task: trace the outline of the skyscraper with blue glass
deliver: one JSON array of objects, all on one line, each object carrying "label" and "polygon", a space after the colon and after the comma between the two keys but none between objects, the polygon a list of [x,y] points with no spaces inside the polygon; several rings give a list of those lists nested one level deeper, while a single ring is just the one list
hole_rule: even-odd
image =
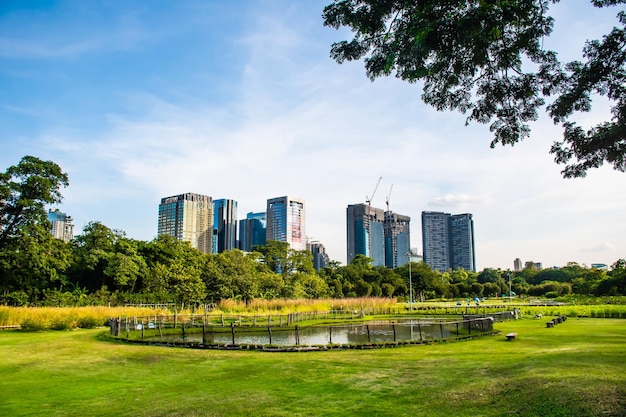
[{"label": "skyscraper with blue glass", "polygon": [[384,232],[385,265],[389,268],[395,268],[404,265],[409,261],[410,241],[410,217],[398,214],[391,211],[385,211]]},{"label": "skyscraper with blue glass", "polygon": [[289,243],[291,249],[298,250],[306,250],[306,236],[305,229],[306,213],[304,200],[287,196],[267,199],[267,207],[266,214],[267,218],[266,229],[266,241],[279,241]]},{"label": "skyscraper with blue glass", "polygon": [[466,213],[464,214],[450,215],[450,240],[451,248],[450,252],[452,269],[463,269],[469,271],[476,271],[474,241],[474,227],[472,214]]},{"label": "skyscraper with blue glass", "polygon": [[220,253],[237,248],[237,202],[230,199],[219,199],[214,201],[214,221],[213,226],[214,228],[213,243],[212,247],[213,253]]},{"label": "skyscraper with blue glass", "polygon": [[253,250],[255,246],[265,245],[266,241],[266,212],[255,213],[251,212],[247,214],[246,219],[239,220],[239,247],[241,250],[249,252]]},{"label": "skyscraper with blue glass", "polygon": [[354,258],[359,254],[364,255],[372,259],[372,266],[385,266],[384,237],[384,227],[385,215],[384,210],[372,207],[368,204],[354,204],[348,206],[346,211],[347,227],[347,264],[351,263]]}]

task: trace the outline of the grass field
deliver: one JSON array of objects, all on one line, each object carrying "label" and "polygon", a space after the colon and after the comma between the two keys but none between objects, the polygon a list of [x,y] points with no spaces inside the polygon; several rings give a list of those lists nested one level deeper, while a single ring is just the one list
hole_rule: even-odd
[{"label": "grass field", "polygon": [[[547,329],[544,320],[526,319],[496,324],[502,335],[465,341],[386,349],[288,353],[200,350],[131,345],[103,340],[104,329],[38,332],[0,331],[0,416],[411,416],[626,416],[626,321],[617,319],[572,319]],[[511,331],[519,333],[515,341],[508,342],[503,335]]]}]

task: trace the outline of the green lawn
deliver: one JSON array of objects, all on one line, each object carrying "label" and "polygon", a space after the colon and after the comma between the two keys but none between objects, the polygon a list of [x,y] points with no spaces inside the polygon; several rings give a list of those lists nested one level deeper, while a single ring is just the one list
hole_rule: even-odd
[{"label": "green lawn", "polygon": [[[388,349],[285,353],[242,351],[197,350],[135,345],[104,341],[102,329],[32,333],[13,331],[0,331],[0,416],[358,416],[626,416],[626,321],[617,319],[570,319],[548,330],[544,320],[527,319],[497,324],[502,335],[466,341]],[[509,343],[503,335],[511,331],[519,333],[516,340]]]}]

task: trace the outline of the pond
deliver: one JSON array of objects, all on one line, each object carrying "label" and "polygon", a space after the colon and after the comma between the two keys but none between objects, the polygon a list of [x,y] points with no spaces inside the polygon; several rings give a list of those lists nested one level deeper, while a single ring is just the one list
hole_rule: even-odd
[{"label": "pond", "polygon": [[[266,328],[258,328],[236,327],[216,332],[207,327],[205,336],[207,344],[273,345],[280,346],[314,346],[334,344],[344,345],[381,342],[438,340],[491,330],[491,322],[485,323],[483,319],[470,322],[454,321],[430,321],[408,320],[391,322],[387,321],[379,321],[353,325],[314,326],[295,328],[274,327],[270,329]],[[202,333],[194,333],[187,331],[183,339],[182,332],[177,335],[167,335],[144,338],[149,341],[202,343]]]}]

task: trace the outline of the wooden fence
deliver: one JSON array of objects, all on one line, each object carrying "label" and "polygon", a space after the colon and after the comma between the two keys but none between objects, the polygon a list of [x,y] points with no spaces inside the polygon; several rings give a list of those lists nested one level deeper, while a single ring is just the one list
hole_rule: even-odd
[{"label": "wooden fence", "polygon": [[[505,319],[511,319],[517,317],[511,312],[505,312],[497,319],[491,316],[483,317],[466,317],[461,320],[433,318],[386,320],[370,321],[366,323],[357,322],[350,324],[347,319],[364,318],[365,310],[348,312],[342,311],[295,313],[273,316],[215,315],[184,315],[115,318],[110,320],[110,334],[119,338],[134,341],[145,341],[153,343],[181,344],[194,347],[236,346],[244,343],[261,346],[270,346],[278,343],[283,346],[309,344],[313,342],[302,342],[303,338],[311,338],[310,334],[315,333],[313,339],[315,345],[412,342],[419,343],[441,339],[470,337],[493,332],[493,322]],[[315,320],[322,322],[331,319],[345,322],[334,324],[316,324]],[[298,324],[306,321],[305,325]]]}]

